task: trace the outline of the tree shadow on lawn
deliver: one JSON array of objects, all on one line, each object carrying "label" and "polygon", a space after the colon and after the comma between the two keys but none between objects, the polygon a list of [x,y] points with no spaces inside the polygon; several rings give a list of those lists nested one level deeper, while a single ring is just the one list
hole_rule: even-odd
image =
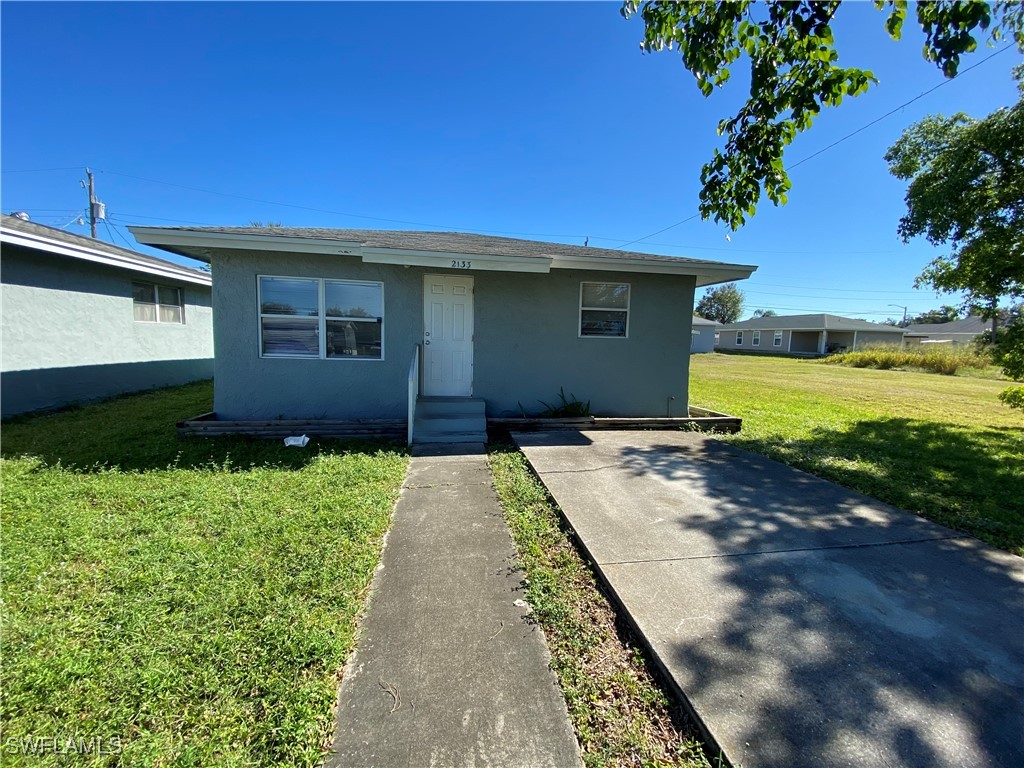
[{"label": "tree shadow on lawn", "polygon": [[1019,554],[1024,553],[1024,428],[1004,427],[965,428],[903,418],[860,421],[845,429],[816,428],[808,439],[783,442],[737,436],[731,444],[755,451],[959,530],[965,531],[1001,548]]},{"label": "tree shadow on lawn", "polygon": [[82,472],[96,472],[116,468],[126,472],[141,472],[169,469],[231,469],[244,472],[256,466],[298,470],[313,462],[321,454],[359,453],[374,454],[380,451],[405,452],[405,445],[383,441],[348,441],[312,438],[305,448],[285,447],[282,440],[239,437],[181,438],[176,433],[176,422],[195,416],[208,405],[207,398],[212,391],[208,382],[124,396],[103,402],[70,408],[57,412],[16,418],[3,424],[0,454],[5,458],[36,456],[48,465],[58,464]]},{"label": "tree shadow on lawn", "polygon": [[[1018,559],[855,493],[715,440],[620,447],[621,463],[638,481],[653,476],[669,483],[677,500],[695,490],[699,503],[683,502],[648,511],[659,519],[674,514],[676,556],[615,564],[608,571],[635,605],[641,627],[657,646],[689,700],[705,718],[732,760],[766,766],[881,765],[1017,765],[1024,754],[1024,650],[1019,641],[1024,565]],[[942,456],[943,428],[922,430],[904,422],[862,424],[856,434],[903,441],[900,445]],[[989,465],[993,483],[1006,472]]]}]

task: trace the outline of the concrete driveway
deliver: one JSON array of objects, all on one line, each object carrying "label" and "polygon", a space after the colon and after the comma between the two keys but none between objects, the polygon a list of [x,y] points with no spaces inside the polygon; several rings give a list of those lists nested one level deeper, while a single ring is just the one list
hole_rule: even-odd
[{"label": "concrete driveway", "polygon": [[831,766],[1009,767],[1024,765],[1024,560],[880,502],[708,437],[688,433],[595,431],[514,434],[515,439],[560,506],[607,583],[714,741],[733,764],[745,768],[825,768]]}]

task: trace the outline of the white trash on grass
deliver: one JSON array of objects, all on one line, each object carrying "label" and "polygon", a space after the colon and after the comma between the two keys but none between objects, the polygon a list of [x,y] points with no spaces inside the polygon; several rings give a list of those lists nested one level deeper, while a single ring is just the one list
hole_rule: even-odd
[{"label": "white trash on grass", "polygon": [[309,441],[309,437],[305,434],[301,436],[291,436],[284,439],[285,446],[305,447]]}]

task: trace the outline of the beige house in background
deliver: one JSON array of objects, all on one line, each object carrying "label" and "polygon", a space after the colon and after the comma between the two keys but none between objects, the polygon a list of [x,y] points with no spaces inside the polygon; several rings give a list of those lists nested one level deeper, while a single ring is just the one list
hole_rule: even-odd
[{"label": "beige house in background", "polygon": [[718,326],[718,341],[715,349],[774,354],[787,354],[797,356],[817,356],[862,348],[867,345],[888,344],[902,344],[903,328],[828,314],[810,314],[756,318],[731,324]]},{"label": "beige house in background", "polygon": [[904,340],[907,345],[926,344],[953,344],[964,345],[973,343],[976,338],[991,327],[991,322],[987,322],[977,315],[946,323],[934,324],[912,324],[904,329]]}]

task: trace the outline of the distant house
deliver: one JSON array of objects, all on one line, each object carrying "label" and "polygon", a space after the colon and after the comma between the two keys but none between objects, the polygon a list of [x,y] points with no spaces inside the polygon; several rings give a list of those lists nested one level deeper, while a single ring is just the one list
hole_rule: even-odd
[{"label": "distant house", "polygon": [[700,353],[709,353],[714,351],[716,335],[717,322],[703,318],[695,315],[692,320],[691,343],[691,353],[695,354]]},{"label": "distant house", "polygon": [[941,324],[912,324],[904,329],[904,340],[907,345],[936,343],[964,345],[972,343],[976,338],[990,328],[990,323],[977,316],[970,316],[963,319]]},{"label": "distant house", "polygon": [[2,326],[2,365],[0,369],[0,411],[4,417],[140,390],[212,377],[213,366],[211,274],[93,239],[10,216],[0,215]]},{"label": "distant house", "polygon": [[695,287],[747,278],[756,267],[658,255],[464,233],[244,227],[202,228],[131,227],[137,241],[211,262],[215,275],[215,415],[222,420],[327,419],[413,420],[414,441],[482,440],[483,416],[515,416],[558,398],[560,390],[589,402],[595,414],[613,416],[664,416],[673,399],[685,414],[688,390],[687,370]]},{"label": "distant house", "polygon": [[866,345],[884,343],[901,344],[904,329],[828,314],[803,315],[763,317],[717,327],[720,334],[716,349],[807,356],[816,356],[861,348]]}]

